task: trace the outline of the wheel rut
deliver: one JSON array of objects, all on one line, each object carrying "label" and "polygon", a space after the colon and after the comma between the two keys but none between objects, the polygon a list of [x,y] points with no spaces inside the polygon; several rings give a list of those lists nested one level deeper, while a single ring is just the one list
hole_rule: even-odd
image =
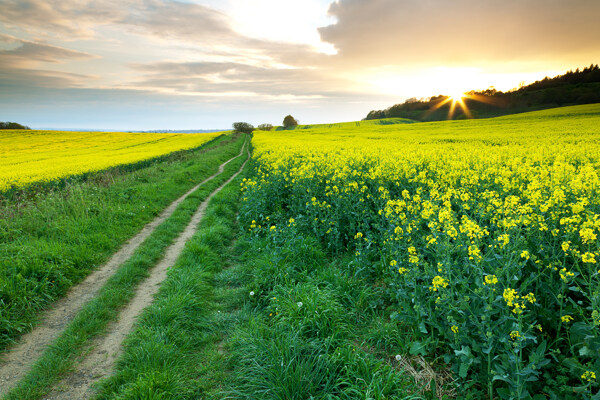
[{"label": "wheel rut", "polygon": [[[151,222],[145,225],[140,232],[126,242],[106,263],[86,277],[84,281],[72,288],[65,297],[55,302],[53,306],[40,317],[40,323],[30,332],[22,336],[17,343],[4,352],[0,354],[0,398],[6,394],[23,378],[46,348],[55,340],[87,302],[94,298],[107,281],[135,252],[142,243],[154,232],[156,228],[169,218],[180,204],[190,195],[202,186],[224,172],[226,165],[242,155],[247,148],[246,141],[239,154],[220,165],[217,172],[196,185],[168,206]],[[157,265],[149,279],[142,283],[141,287],[146,287],[148,293],[138,293],[131,304],[143,304],[145,298],[152,298],[162,280],[155,277],[155,271],[160,270]],[[188,232],[188,227],[168,250],[163,261],[159,265],[175,256],[175,250],[170,248],[181,240],[188,240],[193,233]],[[201,208],[203,213],[211,197],[226,184],[224,184],[210,195],[202,204],[190,222],[199,221],[198,213]],[[131,312],[135,315],[140,314],[128,306],[124,312]],[[108,336],[116,333],[111,330]],[[130,321],[129,329],[134,322]],[[226,183],[232,181],[232,176]],[[81,397],[67,397],[73,399]],[[240,169],[234,176],[240,173]],[[141,296],[138,303],[138,296]]]},{"label": "wheel rut", "polygon": [[94,340],[90,351],[70,375],[56,385],[56,390],[45,398],[49,400],[88,399],[94,395],[93,384],[103,378],[110,376],[113,372],[115,363],[122,352],[122,343],[131,331],[136,320],[146,307],[151,304],[162,283],[166,278],[168,269],[174,265],[187,243],[197,231],[197,227],[204,216],[209,203],[214,196],[241,173],[248,160],[250,155],[248,151],[246,160],[237,172],[207,197],[199,207],[184,230],[166,250],[164,258],[150,271],[151,275],[138,286],[135,296],[121,312],[117,321],[108,326],[108,331],[105,335]]}]

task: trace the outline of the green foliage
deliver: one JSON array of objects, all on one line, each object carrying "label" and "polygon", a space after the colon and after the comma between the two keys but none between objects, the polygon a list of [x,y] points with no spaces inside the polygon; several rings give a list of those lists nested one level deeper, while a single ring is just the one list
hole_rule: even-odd
[{"label": "green foliage", "polygon": [[290,115],[286,115],[288,116],[284,117],[282,124],[285,129],[289,129],[298,125],[298,121],[292,116]]},{"label": "green foliage", "polygon": [[30,130],[31,128],[27,126],[14,122],[0,122],[0,130]]},{"label": "green foliage", "polygon": [[262,124],[258,125],[257,129],[265,131],[271,131],[273,129],[273,125],[266,123],[264,124]]},{"label": "green foliage", "polygon": [[255,129],[253,125],[249,123],[245,122],[236,122],[232,124],[232,125],[235,131],[241,133],[251,134],[254,130]]}]

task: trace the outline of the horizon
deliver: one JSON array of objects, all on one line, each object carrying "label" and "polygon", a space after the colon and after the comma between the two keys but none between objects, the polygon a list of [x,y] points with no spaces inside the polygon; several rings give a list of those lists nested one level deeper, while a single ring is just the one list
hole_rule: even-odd
[{"label": "horizon", "polygon": [[80,1],[5,0],[0,6],[0,120],[14,121],[39,129],[127,131],[228,129],[234,121],[280,125],[284,115],[291,114],[303,124],[361,120],[370,110],[386,108],[410,98],[422,98],[490,88],[505,91],[597,62],[600,58],[600,27],[596,22],[600,4],[594,0],[556,1],[532,0],[526,4],[515,0],[500,3],[460,0],[451,4],[438,0],[430,2],[382,0],[363,2],[356,0],[260,0],[250,3],[239,0],[175,1],[166,0]]}]

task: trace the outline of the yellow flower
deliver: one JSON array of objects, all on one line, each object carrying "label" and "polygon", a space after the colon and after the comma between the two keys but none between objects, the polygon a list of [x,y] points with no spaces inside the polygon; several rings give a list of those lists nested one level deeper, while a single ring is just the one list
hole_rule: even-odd
[{"label": "yellow flower", "polygon": [[596,376],[595,372],[591,371],[586,371],[581,375],[581,379],[590,382],[596,379]]},{"label": "yellow flower", "polygon": [[516,340],[520,338],[521,338],[520,332],[518,330],[514,330],[510,332],[510,337],[512,340]]},{"label": "yellow flower", "polygon": [[270,231],[275,231],[276,230],[276,226],[274,225],[270,227]]},{"label": "yellow flower", "polygon": [[408,248],[409,256],[409,262],[415,264],[416,264],[419,262],[419,258],[417,255],[416,248],[413,246],[412,246]]},{"label": "yellow flower", "polygon": [[494,275],[486,275],[484,280],[484,285],[494,285],[498,283],[498,280],[496,276]]},{"label": "yellow flower", "polygon": [[397,261],[395,260],[391,260],[390,262],[390,266],[391,266],[393,267],[397,265]]},{"label": "yellow flower", "polygon": [[519,298],[519,297],[516,290],[510,288],[506,288],[503,293],[503,297],[508,306],[511,307],[514,305],[514,301]]},{"label": "yellow flower", "polygon": [[409,271],[408,269],[401,267],[400,267],[398,271],[401,274],[403,274]]},{"label": "yellow flower", "polygon": [[593,242],[597,239],[597,236],[592,229],[588,228],[584,228],[579,231],[579,233],[583,243],[586,244]]},{"label": "yellow flower", "polygon": [[455,334],[457,334],[459,332],[459,328],[455,325],[454,324],[451,328],[452,332]]},{"label": "yellow flower", "polygon": [[357,240],[363,237],[363,234],[361,232],[357,232],[354,238],[356,240]]},{"label": "yellow flower", "polygon": [[531,259],[530,258],[530,254],[527,250],[523,250],[525,251],[522,251],[520,255],[522,257],[520,258],[525,258],[527,260]]},{"label": "yellow flower", "polygon": [[583,262],[586,263],[591,263],[595,264],[596,263],[595,254],[593,253],[587,252],[581,255],[581,257]]},{"label": "yellow flower", "polygon": [[561,316],[561,321],[565,323],[569,323],[575,319],[572,316],[568,315],[563,315],[565,316]]},{"label": "yellow flower", "polygon": [[565,252],[567,252],[570,246],[570,241],[566,242],[563,242],[561,245],[562,250]]},{"label": "yellow flower", "polygon": [[528,301],[533,304],[534,303],[536,302],[536,299],[534,294],[530,292],[530,293],[523,297],[523,299]]},{"label": "yellow flower", "polygon": [[562,268],[559,273],[562,280],[566,282],[568,281],[568,278],[575,276],[573,275],[575,274],[569,271],[565,268]]},{"label": "yellow flower", "polygon": [[432,281],[432,286],[428,289],[431,291],[438,291],[438,289],[448,287],[449,284],[447,280],[440,276],[435,276]]}]

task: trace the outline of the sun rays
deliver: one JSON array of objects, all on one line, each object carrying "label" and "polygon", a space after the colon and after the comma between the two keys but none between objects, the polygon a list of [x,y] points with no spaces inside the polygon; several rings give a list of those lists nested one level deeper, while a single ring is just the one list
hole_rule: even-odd
[{"label": "sun rays", "polygon": [[449,109],[447,119],[453,119],[457,109],[457,107],[461,109],[465,116],[470,119],[474,117],[473,116],[467,105],[466,100],[475,101],[488,104],[494,104],[491,98],[472,91],[467,93],[458,91],[450,95],[442,96],[441,100],[431,107],[424,116],[424,119],[432,113],[448,104],[449,104]]}]

